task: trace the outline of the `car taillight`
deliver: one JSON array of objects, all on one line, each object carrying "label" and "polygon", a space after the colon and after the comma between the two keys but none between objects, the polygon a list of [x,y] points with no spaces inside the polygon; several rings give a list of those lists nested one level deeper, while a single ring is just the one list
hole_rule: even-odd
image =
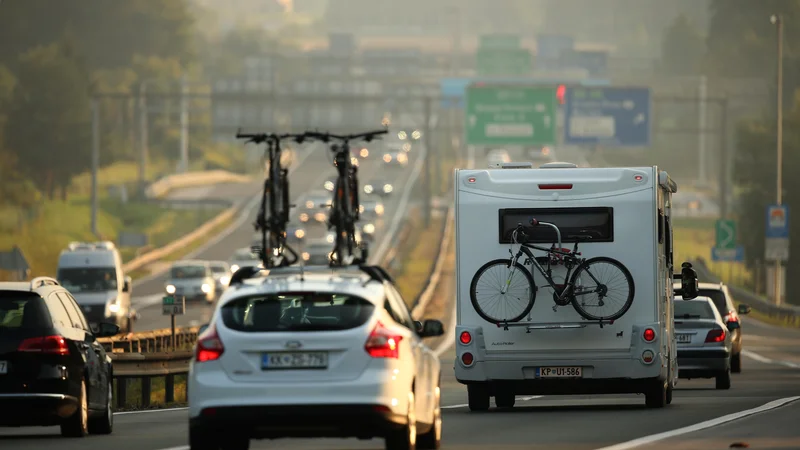
[{"label": "car taillight", "polygon": [[219,359],[224,352],[224,345],[219,337],[214,324],[212,324],[200,337],[197,342],[196,351],[196,361],[199,362],[213,361]]},{"label": "car taillight", "polygon": [[462,331],[464,332],[460,333],[459,339],[462,345],[468,345],[472,340],[471,334],[467,331]]},{"label": "car taillight", "polygon": [[648,342],[652,342],[655,338],[655,332],[652,328],[648,328],[644,330],[643,335],[644,340]]},{"label": "car taillight", "polygon": [[399,358],[399,344],[402,339],[401,335],[393,333],[380,322],[378,322],[370,334],[365,345],[365,349],[370,356],[374,358]]},{"label": "car taillight", "polygon": [[32,352],[52,354],[67,355],[69,354],[69,349],[65,340],[62,336],[54,335],[49,336],[30,338],[25,339],[19,346],[17,350],[21,352]]},{"label": "car taillight", "polygon": [[715,329],[708,332],[707,336],[704,343],[712,343],[721,342],[725,340],[726,334],[724,330],[719,329]]},{"label": "car taillight", "polygon": [[462,362],[465,366],[469,366],[473,364],[474,360],[474,358],[472,354],[468,352],[466,352],[461,356],[461,360]]}]

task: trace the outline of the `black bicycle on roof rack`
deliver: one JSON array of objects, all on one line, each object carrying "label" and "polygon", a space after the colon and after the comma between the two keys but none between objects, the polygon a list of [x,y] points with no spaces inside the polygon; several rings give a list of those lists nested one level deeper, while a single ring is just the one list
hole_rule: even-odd
[{"label": "black bicycle on roof rack", "polygon": [[[549,248],[526,243],[528,237],[521,223],[512,231],[511,258],[494,260],[486,263],[474,275],[470,288],[470,299],[477,313],[486,321],[501,326],[520,321],[529,314],[534,304],[538,288],[531,273],[525,266],[532,265],[544,278],[548,287],[553,288],[554,312],[560,306],[571,305],[584,318],[591,321],[612,322],[625,314],[631,306],[635,295],[634,281],[629,270],[618,260],[603,256],[584,259],[578,249],[578,241],[591,241],[592,235],[587,232],[578,236],[572,250],[561,248],[561,233],[557,225],[532,218],[530,222],[531,227],[547,226],[555,230],[558,242]],[[567,269],[564,284],[555,283],[552,276],[552,266],[562,265]],[[546,252],[546,256],[535,257],[530,249]],[[513,252],[513,244],[520,244],[517,253]],[[518,261],[524,254],[523,264]]]},{"label": "black bicycle on roof rack", "polygon": [[[236,135],[236,139],[247,139],[246,143],[267,144],[265,156],[269,164],[268,176],[265,178],[260,207],[254,227],[262,233],[262,243],[260,247],[253,247],[254,252],[259,255],[265,268],[271,268],[291,265],[299,260],[297,252],[286,243],[286,225],[289,221],[289,216],[291,208],[289,190],[288,169],[281,166],[282,140],[291,139],[298,143],[302,143],[304,139],[304,134],[288,134],[260,133],[246,134],[239,131]],[[289,255],[285,255],[284,251],[288,251]]]},{"label": "black bicycle on roof rack", "polygon": [[[356,242],[355,224],[359,219],[359,187],[357,175],[358,169],[351,161],[350,142],[358,140],[368,142],[375,140],[380,136],[388,133],[388,129],[345,135],[339,135],[314,131],[305,133],[306,138],[319,140],[324,143],[328,143],[332,140],[341,141],[340,145],[333,144],[330,148],[334,154],[334,159],[333,163],[338,173],[328,221],[328,229],[335,229],[335,238],[334,249],[329,263],[333,266],[339,266],[353,264],[365,264],[368,256],[368,250],[366,244]],[[360,258],[354,255],[356,248],[360,248]]]}]

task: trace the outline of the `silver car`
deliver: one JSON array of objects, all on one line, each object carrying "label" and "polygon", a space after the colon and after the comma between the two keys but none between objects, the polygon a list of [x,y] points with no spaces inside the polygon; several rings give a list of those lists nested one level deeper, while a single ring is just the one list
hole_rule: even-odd
[{"label": "silver car", "polygon": [[204,300],[209,303],[213,303],[216,297],[216,282],[213,278],[211,268],[209,263],[205,261],[184,260],[175,262],[170,270],[170,275],[165,287],[166,294],[174,295],[178,297],[185,297],[187,301],[194,300]]},{"label": "silver car", "polygon": [[243,267],[250,267],[263,266],[263,265],[258,255],[254,253],[250,247],[245,247],[236,250],[230,260],[231,272],[234,273]]},{"label": "silver car", "polygon": [[321,239],[309,240],[303,249],[302,256],[305,264],[310,265],[328,265],[330,261],[330,255],[333,249],[333,244],[326,238]]},{"label": "silver car", "polygon": [[232,273],[230,265],[224,261],[210,261],[209,263],[213,277],[215,281],[217,294],[220,295],[228,287]]},{"label": "silver car", "polygon": [[731,334],[711,299],[707,297],[700,297],[690,300],[684,300],[676,295],[674,303],[674,312],[677,346],[677,356],[679,372],[679,378],[716,378],[716,389],[730,389],[731,383],[731,363],[732,345]]}]

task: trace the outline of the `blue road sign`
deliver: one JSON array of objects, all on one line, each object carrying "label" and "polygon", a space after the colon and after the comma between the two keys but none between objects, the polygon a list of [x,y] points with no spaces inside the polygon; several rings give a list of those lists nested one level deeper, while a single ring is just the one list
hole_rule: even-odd
[{"label": "blue road sign", "polygon": [[564,143],[572,145],[600,145],[638,147],[650,146],[651,134],[650,128],[651,106],[651,97],[649,88],[587,87],[568,87],[566,91],[564,132],[565,136]]},{"label": "blue road sign", "polygon": [[739,262],[744,262],[744,246],[738,246],[733,249],[721,249],[716,247],[712,247],[711,251],[712,261]]},{"label": "blue road sign", "polygon": [[539,34],[536,39],[537,53],[537,58],[550,59],[556,59],[560,58],[562,52],[572,50],[574,47],[574,37],[563,35],[543,34]]},{"label": "blue road sign", "polygon": [[440,83],[441,107],[445,109],[463,109],[464,105],[464,99],[467,87],[471,84],[482,82],[490,82],[494,84],[512,84],[535,85],[555,85],[569,83],[584,86],[607,86],[611,83],[607,79],[591,78],[579,80],[565,80],[560,78],[548,77],[524,78],[502,77],[475,77],[473,78],[444,78],[440,79]]},{"label": "blue road sign", "polygon": [[568,68],[574,67],[586,70],[590,77],[602,77],[607,76],[608,69],[607,62],[608,53],[603,51],[573,51],[564,52],[562,66]]},{"label": "blue road sign", "polygon": [[767,215],[766,231],[765,233],[767,238],[789,238],[789,210],[787,205],[771,205],[767,207],[766,215]]}]

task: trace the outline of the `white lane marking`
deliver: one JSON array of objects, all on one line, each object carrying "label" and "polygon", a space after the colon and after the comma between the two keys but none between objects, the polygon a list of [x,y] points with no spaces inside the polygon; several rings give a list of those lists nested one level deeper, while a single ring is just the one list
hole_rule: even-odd
[{"label": "white lane marking", "polygon": [[[453,409],[464,408],[470,406],[467,404],[458,404],[454,405],[442,406],[441,409]],[[535,399],[541,398],[544,396],[538,395],[537,396],[533,396],[517,397],[516,400],[519,401],[529,401]]]},{"label": "white lane marking", "polygon": [[703,430],[746,417],[772,410],[796,401],[800,400],[800,396],[795,396],[775,400],[758,407],[730,414],[706,421],[685,427],[640,438],[614,445],[602,448],[596,450],[627,450],[685,434]]},{"label": "white lane marking", "polygon": [[154,413],[168,412],[183,411],[188,410],[188,407],[180,407],[178,408],[156,409],[149,410],[131,411],[114,412],[114,415],[129,415],[133,414]]},{"label": "white lane marking", "polygon": [[743,355],[755,360],[766,364],[781,365],[787,367],[796,369],[800,369],[800,363],[797,363],[789,361],[783,361],[771,359],[751,351],[743,349],[741,352]]}]

